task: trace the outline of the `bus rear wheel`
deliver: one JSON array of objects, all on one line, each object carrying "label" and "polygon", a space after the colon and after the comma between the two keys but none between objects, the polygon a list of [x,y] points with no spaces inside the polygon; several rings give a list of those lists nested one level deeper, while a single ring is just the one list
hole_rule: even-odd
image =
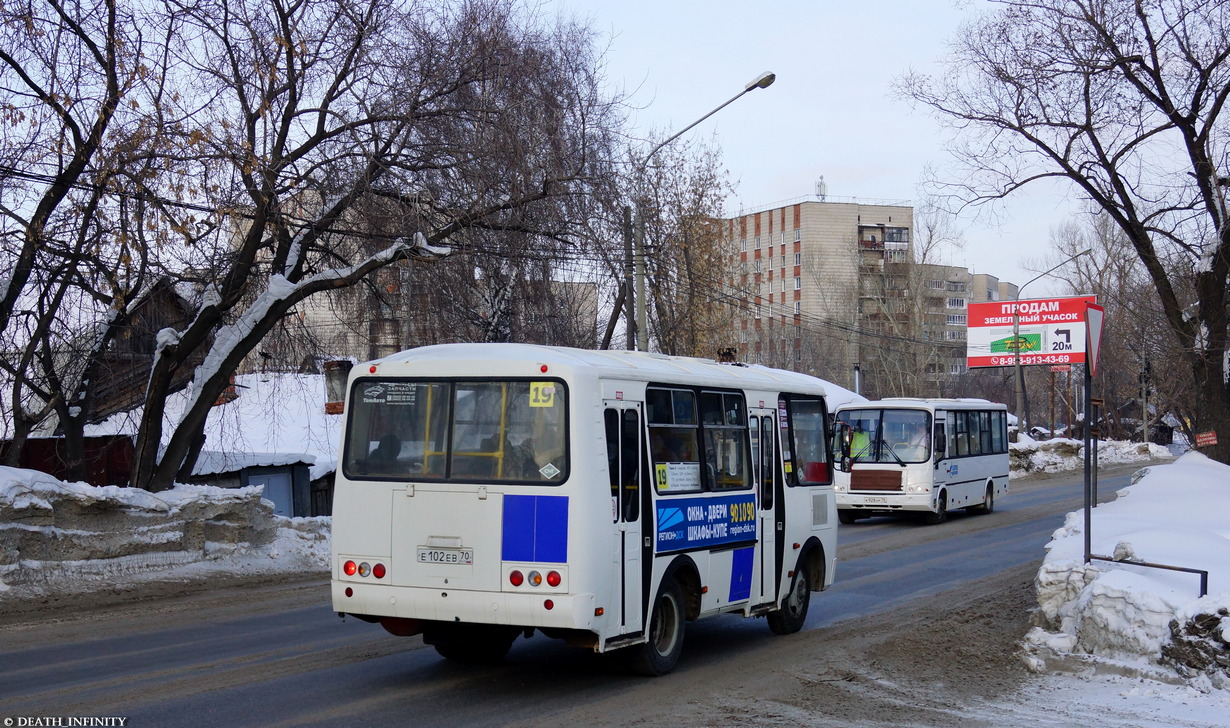
[{"label": "bus rear wheel", "polygon": [[447,629],[436,633],[426,632],[424,636],[426,642],[433,645],[438,653],[443,657],[453,661],[471,664],[494,664],[503,660],[520,632],[514,628],[509,628],[492,625],[470,625],[465,628],[457,629]]},{"label": "bus rear wheel", "polygon": [[985,495],[985,499],[983,503],[979,505],[967,508],[971,513],[980,514],[986,514],[994,512],[994,485],[988,484]]},{"label": "bus rear wheel", "polygon": [[804,564],[800,563],[796,567],[790,590],[779,609],[770,612],[765,616],[772,632],[779,635],[786,635],[796,633],[801,629],[805,622],[809,606],[811,589],[808,570]]},{"label": "bus rear wheel", "polygon": [[629,649],[629,667],[638,674],[655,677],[669,673],[677,663],[682,649],[685,623],[684,600],[682,589],[675,580],[671,579],[663,583],[651,609],[648,639],[646,643]]}]

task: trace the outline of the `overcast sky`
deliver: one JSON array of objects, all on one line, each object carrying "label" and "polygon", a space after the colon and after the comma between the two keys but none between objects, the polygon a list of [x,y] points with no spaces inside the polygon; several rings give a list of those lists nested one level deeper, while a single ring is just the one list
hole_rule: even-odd
[{"label": "overcast sky", "polygon": [[[765,70],[778,74],[774,86],[747,94],[689,133],[707,137],[715,134],[739,193],[727,204],[727,214],[768,207],[774,203],[814,194],[817,180],[823,175],[830,197],[919,202],[919,181],[928,163],[941,168],[948,163],[939,128],[924,112],[893,96],[892,80],[910,69],[931,71],[966,14],[986,7],[985,2],[941,0],[709,0],[703,4],[678,0],[546,0],[545,8],[576,14],[608,38],[607,77],[614,86],[626,88],[637,107],[633,125],[642,133],[651,129],[678,131],[739,92],[745,84]],[[1054,189],[1040,189],[1005,206],[1007,218],[1001,225],[965,219],[965,247],[944,260],[1021,284],[1046,268],[1039,260],[1050,253],[1050,229],[1071,217],[1073,206]],[[1042,279],[1024,291],[1030,298],[1056,293],[1054,279]]]}]

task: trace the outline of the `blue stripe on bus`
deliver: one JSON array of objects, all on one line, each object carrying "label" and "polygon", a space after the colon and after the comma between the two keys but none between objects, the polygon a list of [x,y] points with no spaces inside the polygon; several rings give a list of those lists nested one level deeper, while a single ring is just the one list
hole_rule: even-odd
[{"label": "blue stripe on bus", "polygon": [[731,581],[728,603],[750,599],[755,547],[748,547],[735,550],[732,556]]},{"label": "blue stripe on bus", "polygon": [[567,563],[568,497],[562,496],[504,495],[502,534],[502,560],[507,561]]}]

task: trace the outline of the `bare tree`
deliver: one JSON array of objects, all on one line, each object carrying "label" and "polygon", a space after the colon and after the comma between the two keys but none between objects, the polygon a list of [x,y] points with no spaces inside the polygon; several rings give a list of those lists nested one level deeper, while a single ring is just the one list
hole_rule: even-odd
[{"label": "bare tree", "polygon": [[[137,444],[135,485],[159,490],[193,467],[209,407],[226,386],[231,372],[294,305],[314,294],[355,284],[373,271],[405,258],[429,258],[448,252],[439,246],[468,229],[526,230],[545,223],[539,208],[554,198],[580,194],[595,168],[591,163],[611,107],[598,94],[587,30],[573,26],[543,26],[506,0],[402,6],[380,0],[309,0],[288,6],[273,0],[244,3],[202,2],[184,8],[188,19],[179,64],[197,81],[191,101],[199,106],[184,145],[204,151],[194,158],[203,179],[219,178],[216,206],[241,216],[234,242],[214,249],[197,265],[212,273],[196,318],[185,329],[165,332],[155,360]],[[203,350],[207,354],[195,371],[186,412],[159,455],[162,439],[161,408],[177,371]],[[357,205],[378,196],[403,213],[396,231],[361,229]]]},{"label": "bare tree", "polygon": [[[664,354],[716,358],[719,349],[730,346],[734,319],[725,290],[731,274],[726,238],[720,224],[723,201],[732,189],[726,171],[721,165],[721,152],[716,143],[680,138],[657,152],[647,167],[634,171],[644,173],[632,181],[631,196],[639,202],[644,228],[647,287],[646,315],[650,336]],[[650,139],[646,144],[656,147],[657,139]]]},{"label": "bare tree", "polygon": [[151,250],[167,241],[151,218],[150,181],[160,175],[160,161],[152,155],[165,142],[166,113],[161,101],[167,35],[149,30],[174,25],[174,16],[144,5],[133,8],[115,3],[55,2],[10,2],[0,9],[0,107],[5,132],[0,141],[0,263],[9,274],[0,278],[0,329],[7,353],[0,361],[9,389],[13,436],[7,462],[16,463],[27,435],[53,413],[68,443],[67,464],[70,477],[83,477],[83,427],[97,377],[99,356],[127,327],[131,304],[151,276]]},{"label": "bare tree", "polygon": [[[1196,414],[1196,429],[1211,429],[1221,436],[1209,455],[1230,463],[1230,394],[1226,374],[1230,232],[1225,201],[1228,156],[1225,107],[1230,91],[1230,14],[1220,0],[1039,0],[1027,2],[1004,0],[999,11],[971,21],[952,44],[950,73],[938,80],[916,74],[902,79],[903,92],[931,108],[958,131],[952,150],[963,167],[948,190],[967,204],[997,199],[1042,179],[1065,179],[1122,230],[1145,269],[1204,406]],[[1184,289],[1194,291],[1194,303],[1184,300]]]},{"label": "bare tree", "polygon": [[[1047,268],[1086,249],[1093,250],[1091,255],[1078,258],[1060,274],[1073,294],[1095,294],[1108,309],[1119,313],[1104,322],[1098,378],[1094,382],[1096,392],[1106,403],[1106,414],[1112,423],[1113,436],[1127,438],[1149,433],[1141,411],[1142,377],[1147,368],[1166,373],[1150,386],[1157,394],[1153,404],[1190,422],[1199,406],[1200,398],[1189,367],[1184,366],[1184,355],[1171,335],[1157,293],[1126,236],[1108,215],[1093,212],[1052,229],[1051,238],[1055,261],[1046,263]],[[1192,300],[1193,292],[1184,289],[1180,294],[1185,301]],[[1178,277],[1180,281],[1191,281],[1190,273]],[[1142,432],[1137,432],[1137,422],[1141,423]]]}]

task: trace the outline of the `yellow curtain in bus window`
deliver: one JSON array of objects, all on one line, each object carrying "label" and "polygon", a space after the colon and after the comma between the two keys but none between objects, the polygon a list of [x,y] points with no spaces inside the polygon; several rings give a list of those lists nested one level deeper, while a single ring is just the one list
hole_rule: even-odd
[{"label": "yellow curtain in bus window", "polygon": [[530,383],[530,397],[529,399],[530,407],[554,407],[555,382],[548,382],[536,381]]}]

